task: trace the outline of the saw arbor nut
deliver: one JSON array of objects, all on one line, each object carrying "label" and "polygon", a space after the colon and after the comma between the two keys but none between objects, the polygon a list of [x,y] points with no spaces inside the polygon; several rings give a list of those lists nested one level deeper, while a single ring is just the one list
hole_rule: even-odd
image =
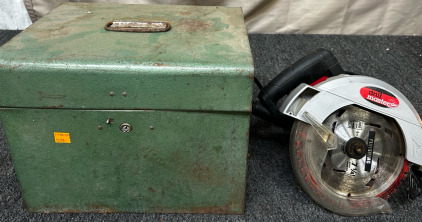
[{"label": "saw arbor nut", "polygon": [[368,150],[368,147],[363,139],[357,137],[353,137],[346,142],[344,146],[344,151],[350,158],[359,159],[363,158],[367,154]]}]

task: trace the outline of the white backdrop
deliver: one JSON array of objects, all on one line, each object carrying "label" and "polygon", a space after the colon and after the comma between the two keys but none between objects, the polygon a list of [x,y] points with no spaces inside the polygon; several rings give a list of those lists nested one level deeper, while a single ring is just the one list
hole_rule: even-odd
[{"label": "white backdrop", "polygon": [[13,30],[18,30],[24,29],[31,24],[31,20],[25,8],[24,4],[22,0],[0,0],[0,29]]},{"label": "white backdrop", "polygon": [[[70,0],[70,1],[93,2],[107,2],[137,4],[173,4],[196,5],[212,5],[236,7],[243,7],[248,33],[295,33],[318,34],[347,34],[370,35],[422,35],[422,0],[306,0]],[[28,10],[30,18],[35,21],[65,0],[0,0],[0,29],[21,29],[28,26],[28,14],[22,7],[22,1]]]}]

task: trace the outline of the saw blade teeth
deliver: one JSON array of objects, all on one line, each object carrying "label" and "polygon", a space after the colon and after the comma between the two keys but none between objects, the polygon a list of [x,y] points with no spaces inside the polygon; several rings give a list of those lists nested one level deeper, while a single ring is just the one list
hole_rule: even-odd
[{"label": "saw blade teeth", "polygon": [[[291,150],[299,149],[302,154],[301,166],[306,165],[310,173],[305,175],[312,175],[318,185],[325,187],[340,198],[347,197],[349,193],[353,198],[374,197],[380,193],[386,191],[394,182],[403,166],[404,156],[399,154],[404,154],[403,140],[396,122],[390,119],[355,106],[347,106],[333,113],[322,122],[330,132],[335,134],[340,140],[337,148],[326,152],[323,144],[319,142],[317,133],[313,130],[312,126],[303,122],[297,122],[291,132],[297,132],[296,135],[292,134],[293,141],[299,141],[304,145],[299,147],[292,142]],[[362,147],[366,150],[363,156],[354,154],[361,154]],[[371,151],[368,148],[369,140],[372,141]],[[306,184],[301,184],[304,189],[308,188]],[[348,141],[350,143],[347,150],[345,149]],[[298,162],[293,159],[293,165]],[[302,176],[299,171],[296,175]],[[304,177],[305,182],[308,177]],[[371,157],[368,158],[369,153]]]}]

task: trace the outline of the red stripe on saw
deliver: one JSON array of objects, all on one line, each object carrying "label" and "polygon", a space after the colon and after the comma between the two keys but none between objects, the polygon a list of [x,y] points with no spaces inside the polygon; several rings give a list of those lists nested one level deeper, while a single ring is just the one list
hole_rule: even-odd
[{"label": "red stripe on saw", "polygon": [[322,77],[310,84],[311,86],[315,86],[315,85],[320,83],[324,81],[329,77],[326,76],[324,76]]}]

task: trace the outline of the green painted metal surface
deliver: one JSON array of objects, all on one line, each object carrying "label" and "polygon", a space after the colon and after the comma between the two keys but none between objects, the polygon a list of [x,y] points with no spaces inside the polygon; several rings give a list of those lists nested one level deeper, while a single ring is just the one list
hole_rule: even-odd
[{"label": "green painted metal surface", "polygon": [[[243,213],[246,165],[253,78],[253,65],[241,8],[177,6],[65,3],[45,16],[0,48],[0,112],[27,210],[38,212],[154,212],[189,213]],[[172,25],[170,31],[157,33],[135,33],[105,31],[104,25],[115,19],[127,20],[166,21]],[[132,131],[124,134],[119,126],[124,123],[130,124]]]},{"label": "green painted metal surface", "polygon": [[[15,167],[22,189],[23,196],[29,211],[49,212],[169,212],[218,213],[242,213],[245,184],[246,157],[248,137],[249,114],[180,112],[166,111],[89,111],[54,109],[0,109]],[[72,143],[55,143],[53,132],[68,132]],[[129,133],[122,133],[119,128],[120,123],[130,123],[134,129]],[[114,123],[106,124],[106,118],[114,118]],[[102,130],[96,129],[99,125],[103,126]]]},{"label": "green painted metal surface", "polygon": [[[0,105],[7,107],[49,107],[95,109],[170,109],[230,111],[250,111],[253,71],[253,63],[244,24],[241,8],[177,6],[97,4],[65,3],[41,19],[0,48]],[[170,31],[158,33],[138,33],[105,31],[104,25],[114,19],[131,20],[165,20],[170,22],[172,26]],[[115,97],[109,96],[110,92],[115,92]],[[123,92],[127,92],[127,97],[122,97]]]}]

